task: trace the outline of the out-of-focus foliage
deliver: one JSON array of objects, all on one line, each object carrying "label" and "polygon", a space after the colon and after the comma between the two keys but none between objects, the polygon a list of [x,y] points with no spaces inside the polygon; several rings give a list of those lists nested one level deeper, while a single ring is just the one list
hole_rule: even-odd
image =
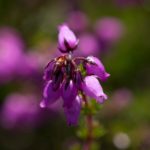
[{"label": "out-of-focus foliage", "polygon": [[[42,98],[42,88],[44,84],[42,80],[43,71],[46,64],[49,60],[59,53],[57,50],[57,26],[63,22],[67,22],[81,40],[78,50],[74,55],[93,55],[98,56],[103,62],[107,70],[111,75],[106,83],[101,83],[104,87],[105,91],[109,97],[107,102],[103,104],[102,108],[96,116],[104,128],[103,135],[98,139],[99,147],[106,150],[126,149],[131,150],[146,150],[150,149],[150,113],[149,109],[150,103],[150,4],[148,0],[92,0],[84,0],[80,1],[70,0],[55,1],[41,0],[1,0],[0,3],[0,134],[0,149],[5,150],[46,150],[50,149],[54,150],[67,149],[79,149],[82,140],[75,137],[75,131],[78,127],[68,127],[62,114],[62,104],[58,103],[45,110],[39,109],[39,102]],[[99,133],[96,134],[99,138]]]}]

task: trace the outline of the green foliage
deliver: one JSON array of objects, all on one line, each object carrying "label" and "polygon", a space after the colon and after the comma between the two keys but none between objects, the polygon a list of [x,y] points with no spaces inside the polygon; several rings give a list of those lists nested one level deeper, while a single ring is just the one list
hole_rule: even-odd
[{"label": "green foliage", "polygon": [[103,105],[102,104],[98,104],[95,99],[89,99],[88,102],[88,107],[86,107],[86,106],[82,108],[82,114],[86,115],[91,114],[92,115],[96,115],[103,107]]},{"label": "green foliage", "polygon": [[99,150],[100,145],[98,144],[100,143],[94,142],[93,142],[91,146],[91,150]]},{"label": "green foliage", "polygon": [[74,143],[73,145],[72,143],[69,149],[70,150],[81,150],[81,144],[77,143]]},{"label": "green foliage", "polygon": [[98,121],[94,121],[93,126],[93,137],[95,138],[99,138],[105,135],[106,132],[104,128]]},{"label": "green foliage", "polygon": [[96,120],[95,116],[100,110],[101,108],[102,110],[102,105],[98,104],[95,99],[92,99],[88,100],[88,105],[84,105],[82,111],[82,115],[80,120],[79,127],[77,133],[77,135],[79,138],[84,140],[87,139],[87,138],[89,134],[88,123],[86,119],[87,119],[89,115],[92,116],[92,131],[91,135],[93,139],[95,139],[99,138],[105,134],[105,130],[101,124],[98,123],[100,122]]}]

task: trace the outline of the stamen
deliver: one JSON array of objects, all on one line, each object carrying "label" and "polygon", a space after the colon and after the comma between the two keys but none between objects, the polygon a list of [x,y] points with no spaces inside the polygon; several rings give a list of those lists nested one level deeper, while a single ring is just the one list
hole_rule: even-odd
[{"label": "stamen", "polygon": [[87,62],[87,59],[83,57],[77,57],[73,59],[74,62],[79,63],[83,62]]}]

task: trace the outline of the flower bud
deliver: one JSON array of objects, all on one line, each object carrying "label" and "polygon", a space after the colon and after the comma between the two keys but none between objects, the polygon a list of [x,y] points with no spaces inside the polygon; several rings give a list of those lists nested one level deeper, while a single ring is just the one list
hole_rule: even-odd
[{"label": "flower bud", "polygon": [[64,24],[60,26],[59,29],[58,41],[59,43],[59,50],[64,53],[65,53],[75,50],[78,44],[78,40],[75,35],[69,28],[67,25]]}]

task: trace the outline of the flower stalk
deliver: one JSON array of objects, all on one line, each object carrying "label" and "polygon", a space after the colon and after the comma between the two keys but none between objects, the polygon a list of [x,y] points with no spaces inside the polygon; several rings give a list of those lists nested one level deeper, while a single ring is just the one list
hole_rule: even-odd
[{"label": "flower stalk", "polygon": [[[93,139],[93,134],[92,136],[93,130],[93,117],[91,113],[89,113],[84,117],[86,117],[85,120],[86,118],[87,130],[87,136],[84,142],[83,146],[83,150],[90,150],[92,145]],[[82,94],[84,102],[85,102],[85,107],[89,109],[89,105],[87,100],[86,95]]]}]

